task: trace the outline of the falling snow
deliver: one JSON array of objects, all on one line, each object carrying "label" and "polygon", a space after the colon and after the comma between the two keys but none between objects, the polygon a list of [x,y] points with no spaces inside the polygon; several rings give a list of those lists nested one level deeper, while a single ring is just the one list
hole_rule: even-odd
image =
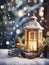
[{"label": "falling snow", "polygon": [[[10,47],[11,44],[11,48],[13,44],[17,43],[17,38],[18,36],[23,39],[21,40],[24,41],[24,30],[23,29],[25,25],[26,27],[26,23],[29,21],[29,17],[34,13],[31,13],[31,12],[40,8],[43,4],[43,2],[36,3],[35,5],[30,6],[28,2],[30,2],[30,0],[8,0],[10,1],[6,0],[3,5],[1,3],[1,9],[3,9],[4,16],[3,14],[2,19],[4,20],[0,23],[2,24],[3,21],[3,25],[3,26],[0,31],[1,38],[0,36],[0,38],[9,42],[8,48],[9,47]],[[0,42],[2,43],[3,46],[4,41]],[[13,39],[14,37],[14,41]],[[32,4],[32,3],[31,2],[31,4]],[[0,19],[1,19],[1,18],[0,17]],[[5,41],[5,43],[6,43],[6,42]],[[11,43],[12,42],[14,43]]]}]

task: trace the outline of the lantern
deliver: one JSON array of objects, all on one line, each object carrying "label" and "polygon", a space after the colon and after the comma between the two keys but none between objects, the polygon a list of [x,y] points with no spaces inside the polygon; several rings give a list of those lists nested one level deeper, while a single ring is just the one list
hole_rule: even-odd
[{"label": "lantern", "polygon": [[30,19],[30,20],[24,28],[25,32],[24,31],[25,35],[25,50],[31,52],[38,52],[41,44],[42,42],[42,33],[43,35],[42,31],[44,28],[37,22],[37,18],[34,14]]}]

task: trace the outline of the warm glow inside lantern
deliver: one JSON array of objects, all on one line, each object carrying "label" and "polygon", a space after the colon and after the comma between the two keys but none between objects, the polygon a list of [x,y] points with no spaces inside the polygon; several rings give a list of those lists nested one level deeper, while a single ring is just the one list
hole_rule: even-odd
[{"label": "warm glow inside lantern", "polygon": [[32,16],[30,20],[24,28],[25,32],[25,50],[30,51],[34,51],[32,52],[36,51],[34,52],[38,51],[39,48],[41,43],[42,43],[42,33],[43,27],[37,22],[37,18],[34,16]]},{"label": "warm glow inside lantern", "polygon": [[32,30],[32,29],[28,31],[28,50],[33,51],[31,50],[36,51],[37,49],[37,32]]}]

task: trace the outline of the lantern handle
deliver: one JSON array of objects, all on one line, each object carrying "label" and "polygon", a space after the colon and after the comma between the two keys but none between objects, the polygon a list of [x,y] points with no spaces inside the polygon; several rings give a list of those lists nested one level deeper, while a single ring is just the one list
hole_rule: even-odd
[{"label": "lantern handle", "polygon": [[36,18],[35,14],[34,14],[30,17],[37,20],[37,16]]}]

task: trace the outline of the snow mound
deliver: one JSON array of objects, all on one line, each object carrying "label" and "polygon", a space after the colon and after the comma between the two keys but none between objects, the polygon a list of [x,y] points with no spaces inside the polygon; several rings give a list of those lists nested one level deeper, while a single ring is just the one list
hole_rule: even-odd
[{"label": "snow mound", "polygon": [[0,65],[49,65],[49,59],[41,58],[29,59],[16,57],[9,57],[8,54],[8,50],[7,49],[3,50],[4,49],[0,50]]}]

